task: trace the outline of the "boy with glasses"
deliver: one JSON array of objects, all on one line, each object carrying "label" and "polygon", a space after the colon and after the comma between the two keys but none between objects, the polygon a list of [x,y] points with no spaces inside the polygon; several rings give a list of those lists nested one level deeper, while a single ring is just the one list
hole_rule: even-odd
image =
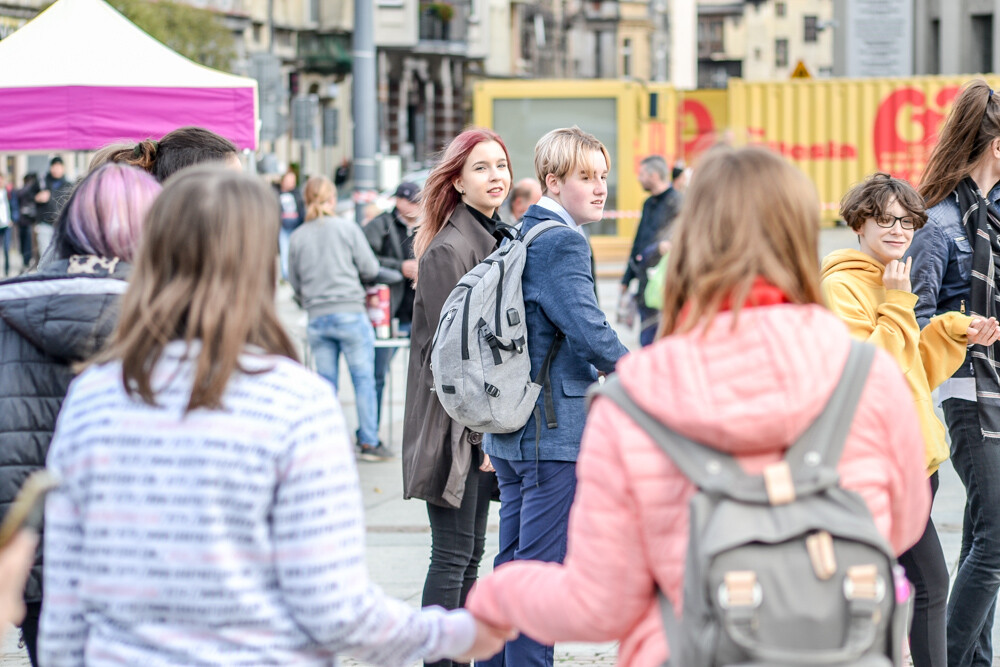
[{"label": "boy with glasses", "polygon": [[[924,440],[927,471],[933,495],[938,485],[937,467],[950,456],[943,425],[935,414],[930,392],[950,376],[964,363],[967,344],[992,344],[998,337],[997,321],[950,311],[932,318],[922,330],[914,310],[918,300],[910,285],[911,258],[904,258],[916,231],[927,222],[923,198],[905,181],[878,172],[848,192],[841,202],[840,215],[859,237],[860,250],[846,249],[834,251],[823,260],[821,288],[828,307],[846,323],[853,336],[884,348],[896,359],[909,385],[916,405]],[[914,666],[946,665],[946,608],[949,574],[935,528],[930,518],[924,534],[914,546],[898,558],[917,591],[910,640]]]}]

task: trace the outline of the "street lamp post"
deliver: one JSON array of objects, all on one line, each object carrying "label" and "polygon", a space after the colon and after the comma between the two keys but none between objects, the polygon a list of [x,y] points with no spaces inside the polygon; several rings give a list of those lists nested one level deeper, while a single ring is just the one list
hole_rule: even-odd
[{"label": "street lamp post", "polygon": [[374,28],[374,3],[369,0],[354,0],[355,20],[353,36],[352,94],[354,130],[353,162],[355,214],[359,224],[363,221],[365,205],[374,199],[376,184],[375,154],[377,139],[377,121]]}]

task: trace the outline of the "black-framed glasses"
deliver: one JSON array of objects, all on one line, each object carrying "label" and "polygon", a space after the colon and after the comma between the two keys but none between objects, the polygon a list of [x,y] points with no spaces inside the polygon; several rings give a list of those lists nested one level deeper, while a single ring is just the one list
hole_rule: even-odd
[{"label": "black-framed glasses", "polygon": [[916,223],[916,219],[911,216],[895,216],[887,214],[880,218],[876,218],[875,221],[878,226],[884,228],[892,228],[898,221],[902,229],[911,230],[915,229]]}]

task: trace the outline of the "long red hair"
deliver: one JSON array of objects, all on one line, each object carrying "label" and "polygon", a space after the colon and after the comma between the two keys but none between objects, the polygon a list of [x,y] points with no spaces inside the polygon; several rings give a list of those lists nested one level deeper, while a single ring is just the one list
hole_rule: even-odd
[{"label": "long red hair", "polygon": [[420,220],[414,243],[415,256],[419,259],[426,250],[433,239],[443,227],[461,199],[459,192],[455,189],[453,181],[460,176],[465,163],[475,146],[484,142],[495,141],[501,146],[507,158],[508,172],[512,174],[508,150],[499,135],[489,129],[472,127],[465,130],[454,138],[443,152],[439,161],[430,174],[421,193],[421,203]]}]

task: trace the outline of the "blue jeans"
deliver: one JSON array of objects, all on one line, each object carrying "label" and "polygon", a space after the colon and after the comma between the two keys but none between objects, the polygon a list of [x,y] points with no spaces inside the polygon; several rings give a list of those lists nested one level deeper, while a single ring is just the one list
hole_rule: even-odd
[{"label": "blue jeans", "polygon": [[[386,381],[386,377],[389,371],[391,362],[398,349],[394,347],[387,348],[376,348],[374,365],[376,394],[378,407],[378,422],[381,426],[381,417],[383,401],[383,392]],[[399,332],[409,335],[411,329],[411,322],[399,323]]]},{"label": "blue jeans", "polygon": [[288,264],[289,242],[290,237],[293,230],[286,229],[282,226],[279,230],[278,244],[279,246],[279,254],[281,277],[287,280],[288,274]]},{"label": "blue jeans", "polygon": [[[511,461],[491,456],[491,461],[496,471],[501,495],[499,539],[499,551],[494,563],[495,567],[512,560],[531,560],[562,563],[566,555],[569,511],[574,498],[576,485],[575,462],[551,461]],[[503,651],[488,661],[476,661],[478,667],[552,667],[554,660],[554,647],[544,645],[523,634],[519,638],[506,644]]]},{"label": "blue jeans", "polygon": [[951,449],[952,463],[967,492],[959,566],[947,607],[948,664],[957,667],[992,667],[992,631],[998,591],[1000,587],[1000,445],[982,439],[977,403],[960,399],[947,399],[943,407],[952,442]]},{"label": "blue jeans", "polygon": [[309,343],[318,373],[332,384],[336,391],[338,387],[338,373],[339,356],[342,351],[346,359],[354,388],[359,427],[359,444],[378,445],[377,420],[377,410],[374,374],[374,331],[366,313],[333,313],[310,320],[307,330]]}]

